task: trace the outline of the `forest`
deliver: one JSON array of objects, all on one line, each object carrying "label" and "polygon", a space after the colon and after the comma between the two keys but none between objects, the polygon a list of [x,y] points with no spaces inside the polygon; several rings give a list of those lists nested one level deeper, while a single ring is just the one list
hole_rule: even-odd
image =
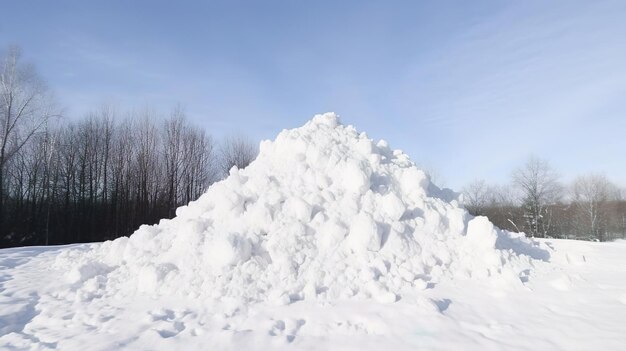
[{"label": "forest", "polygon": [[174,217],[176,208],[198,198],[211,184],[225,175],[232,166],[243,168],[256,157],[256,145],[244,136],[230,136],[218,144],[205,130],[188,122],[182,107],[178,106],[164,114],[151,109],[121,113],[108,106],[101,107],[77,120],[69,120],[58,113],[47,88],[32,66],[21,63],[19,49],[11,48],[2,60],[0,138],[0,246],[45,245],[100,241],[130,234],[141,225],[157,223],[160,219]]}]

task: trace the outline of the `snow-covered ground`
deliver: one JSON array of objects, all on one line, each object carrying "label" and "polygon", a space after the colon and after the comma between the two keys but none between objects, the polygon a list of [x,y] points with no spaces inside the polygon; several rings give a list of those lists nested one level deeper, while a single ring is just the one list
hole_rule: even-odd
[{"label": "snow-covered ground", "polygon": [[282,131],[274,141],[262,141],[258,158],[243,170],[233,168],[227,178],[213,185],[199,199],[177,209],[176,217],[152,226],[142,226],[132,235],[103,243],[62,247],[8,249],[0,251],[0,348],[12,350],[49,349],[72,350],[216,350],[319,349],[323,350],[508,349],[624,349],[626,342],[626,242],[598,243],[553,240],[535,241],[494,227],[486,217],[473,217],[461,206],[459,194],[437,187],[401,150],[394,150],[383,140],[375,142],[351,126],[343,126],[334,113],[319,114],[300,128]]},{"label": "snow-covered ground", "polygon": [[550,253],[549,262],[539,261],[521,286],[511,288],[470,280],[444,282],[410,294],[404,294],[396,303],[383,303],[370,300],[298,301],[283,306],[267,303],[240,305],[235,301],[161,296],[157,298],[143,295],[113,298],[103,298],[81,291],[82,296],[74,295],[62,269],[52,268],[58,254],[71,248],[86,248],[91,245],[64,247],[31,247],[0,250],[0,350],[108,350],[121,349],[144,350],[266,350],[281,349],[304,350],[378,350],[382,349],[405,350],[491,350],[512,349],[537,350],[623,350],[626,344],[626,241],[607,243],[561,240],[542,240],[540,245]]}]

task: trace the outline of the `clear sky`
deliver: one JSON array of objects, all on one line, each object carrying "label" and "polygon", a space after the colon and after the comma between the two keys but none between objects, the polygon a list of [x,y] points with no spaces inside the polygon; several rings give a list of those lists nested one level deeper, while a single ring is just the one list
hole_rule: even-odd
[{"label": "clear sky", "polygon": [[548,159],[567,181],[584,172],[603,172],[621,186],[626,186],[626,1],[334,1],[74,1],[28,1],[0,0],[0,48],[12,44],[21,45],[26,59],[36,65],[71,118],[104,104],[113,104],[120,110],[150,106],[166,112],[180,102],[192,120],[208,129],[217,138],[239,132],[257,139],[273,138],[281,129],[299,126],[316,113],[336,111],[344,121],[405,151],[419,164],[434,171],[446,186],[457,188],[477,177],[493,182],[507,183],[512,170],[533,154]]}]

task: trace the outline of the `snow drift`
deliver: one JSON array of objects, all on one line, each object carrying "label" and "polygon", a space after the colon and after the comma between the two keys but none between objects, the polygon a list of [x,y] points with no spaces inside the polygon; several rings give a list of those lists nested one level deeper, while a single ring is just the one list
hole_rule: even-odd
[{"label": "snow drift", "polygon": [[87,250],[68,251],[58,257],[56,262],[59,267],[75,266],[67,275],[67,280],[89,296],[111,293],[136,294],[179,294],[217,298],[229,297],[245,301],[269,301],[283,305],[301,299],[373,298],[383,302],[395,302],[405,289],[424,289],[444,279],[489,279],[501,286],[519,285],[535,258],[546,259],[544,253],[521,235],[498,230],[484,217],[474,218],[468,214],[452,191],[440,189],[399,150],[392,150],[383,139],[376,143],[350,126],[342,126],[334,113],[316,116],[301,128],[282,131],[274,141],[262,141],[258,158],[244,170],[233,168],[226,179],[213,185],[199,199],[179,208],[174,219],[161,221],[158,225],[141,227],[133,235],[104,243]]}]

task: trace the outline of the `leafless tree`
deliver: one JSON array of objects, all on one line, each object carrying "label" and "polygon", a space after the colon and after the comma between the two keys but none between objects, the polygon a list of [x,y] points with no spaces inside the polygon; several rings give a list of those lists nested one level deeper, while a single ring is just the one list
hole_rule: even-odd
[{"label": "leafless tree", "polygon": [[183,110],[179,105],[172,113],[169,119],[164,122],[163,134],[163,149],[166,183],[167,205],[171,214],[174,210],[179,198],[179,187],[181,179],[185,171],[184,154],[184,140],[187,126]]},{"label": "leafless tree", "polygon": [[545,237],[550,234],[552,228],[552,212],[548,205],[555,203],[562,197],[562,187],[559,182],[559,176],[551,167],[547,161],[532,156],[523,166],[513,172],[513,183],[519,190],[522,196],[521,200],[524,208],[525,225],[526,229],[531,236]]},{"label": "leafless tree", "polygon": [[206,134],[205,130],[187,128],[184,139],[184,165],[181,180],[181,192],[180,203],[186,203],[198,197],[214,182],[218,179],[219,169],[218,161],[215,154],[215,149],[213,140],[211,136]]},{"label": "leafless tree", "polygon": [[240,136],[231,136],[226,138],[222,144],[220,150],[220,158],[222,171],[226,176],[231,168],[235,166],[240,169],[247,167],[257,156],[258,152],[256,144],[246,137]]},{"label": "leafless tree", "polygon": [[182,109],[179,105],[164,123],[163,134],[163,143],[162,147],[164,158],[166,185],[167,202],[170,215],[173,215],[177,205],[188,202],[198,197],[217,177],[217,165],[214,153],[213,139],[203,131],[192,127],[186,119]]},{"label": "leafless tree", "polygon": [[489,206],[493,196],[489,187],[485,181],[481,179],[477,179],[465,186],[462,191],[463,193],[463,201],[465,206],[471,214],[478,216],[485,215],[485,209]]},{"label": "leafless tree", "polygon": [[52,114],[49,96],[45,85],[36,72],[33,66],[25,64],[20,61],[20,49],[16,47],[11,47],[1,60],[0,67],[0,226],[2,228],[3,210],[5,195],[5,180],[6,166],[11,160],[31,139],[34,135],[45,127],[47,121]]},{"label": "leafless tree", "polygon": [[571,188],[573,204],[578,211],[580,224],[582,231],[588,231],[588,234],[596,238],[601,241],[605,241],[605,236],[607,229],[608,212],[607,204],[612,200],[617,200],[619,191],[617,187],[608,180],[605,175],[595,174],[580,176],[575,179]]}]

